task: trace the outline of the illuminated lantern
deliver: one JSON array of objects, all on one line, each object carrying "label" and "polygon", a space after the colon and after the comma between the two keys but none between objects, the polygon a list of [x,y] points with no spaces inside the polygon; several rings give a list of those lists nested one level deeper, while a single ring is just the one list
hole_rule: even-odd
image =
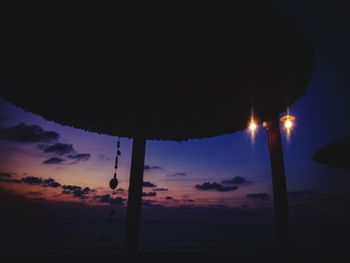
[{"label": "illuminated lantern", "polygon": [[288,114],[280,118],[280,122],[283,124],[285,130],[286,130],[287,136],[289,139],[290,135],[292,128],[294,128],[295,124],[295,119],[296,119],[295,117]]},{"label": "illuminated lantern", "polygon": [[251,133],[252,142],[254,142],[255,134],[257,130],[258,126],[256,120],[255,122],[254,118],[252,114],[250,122],[248,127]]}]

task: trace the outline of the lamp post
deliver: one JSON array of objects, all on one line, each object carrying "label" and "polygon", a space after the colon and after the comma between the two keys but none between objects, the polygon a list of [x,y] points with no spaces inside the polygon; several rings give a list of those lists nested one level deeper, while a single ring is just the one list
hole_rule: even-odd
[{"label": "lamp post", "polygon": [[[268,138],[268,143],[271,166],[271,170],[273,191],[273,200],[274,206],[277,240],[281,253],[290,252],[292,244],[291,239],[289,225],[288,193],[287,191],[283,153],[281,138],[280,122],[283,124],[288,140],[290,136],[291,130],[294,127],[295,117],[288,114],[279,119],[278,115],[263,123],[263,127],[267,130]],[[253,137],[257,128],[255,120],[252,117],[249,127]]]},{"label": "lamp post", "polygon": [[281,134],[280,129],[279,120],[277,117],[272,119],[268,122],[266,127],[268,134],[268,143],[271,165],[271,169],[273,192],[273,197],[275,216],[275,220],[277,239],[278,244],[282,252],[286,252],[290,250],[291,246],[291,242],[289,226],[289,218],[288,199],[286,182],[285,175],[285,168],[284,163],[282,146],[281,139]]},{"label": "lamp post", "polygon": [[133,140],[132,155],[130,177],[127,211],[127,218],[125,228],[124,242],[123,253],[126,255],[134,255],[138,252],[139,240],[140,221],[141,215],[142,197],[143,175],[144,169],[144,165],[146,142],[146,138],[143,136],[136,136]]}]

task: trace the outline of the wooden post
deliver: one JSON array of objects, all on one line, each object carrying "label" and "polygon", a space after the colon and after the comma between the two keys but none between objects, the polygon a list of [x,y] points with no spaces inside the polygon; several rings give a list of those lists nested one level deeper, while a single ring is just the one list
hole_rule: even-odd
[{"label": "wooden post", "polygon": [[275,116],[268,124],[268,138],[269,150],[271,162],[272,181],[273,189],[273,196],[275,216],[275,220],[277,236],[277,241],[282,253],[290,252],[291,247],[291,243],[289,227],[289,217],[288,200],[286,183],[284,162],[283,155],[279,122],[279,118]]},{"label": "wooden post", "polygon": [[138,252],[139,238],[140,222],[142,199],[143,175],[144,169],[145,149],[146,145],[146,141],[145,137],[138,136],[133,139],[132,155],[130,177],[128,197],[127,212],[125,228],[123,253],[127,255],[133,255]]}]

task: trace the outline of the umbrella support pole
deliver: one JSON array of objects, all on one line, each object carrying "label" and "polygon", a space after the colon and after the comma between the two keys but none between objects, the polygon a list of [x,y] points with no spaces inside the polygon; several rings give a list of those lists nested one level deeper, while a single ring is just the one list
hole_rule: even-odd
[{"label": "umbrella support pole", "polygon": [[268,139],[269,151],[271,163],[272,182],[273,190],[273,197],[275,217],[275,221],[278,245],[282,253],[287,253],[291,251],[291,240],[289,226],[289,217],[288,200],[285,173],[282,145],[281,140],[281,136],[278,116],[269,121],[267,128],[268,130]]},{"label": "umbrella support pole", "polygon": [[128,197],[127,212],[125,228],[124,236],[124,240],[123,253],[126,255],[133,255],[138,252],[139,238],[140,222],[142,199],[143,174],[144,170],[145,149],[146,145],[146,141],[145,137],[135,137],[133,140],[131,165],[129,187]]}]

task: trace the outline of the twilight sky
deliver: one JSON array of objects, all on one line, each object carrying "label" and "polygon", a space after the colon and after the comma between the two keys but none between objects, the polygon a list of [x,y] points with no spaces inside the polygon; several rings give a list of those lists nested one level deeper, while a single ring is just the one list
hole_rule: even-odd
[{"label": "twilight sky", "polygon": [[[49,255],[82,250],[83,255],[108,252],[108,245],[114,250],[122,248],[125,219],[131,155],[131,140],[122,137],[118,172],[119,186],[114,200],[108,185],[114,171],[114,162],[117,138],[95,134],[49,122],[36,115],[26,112],[2,99],[0,86],[0,207],[1,213],[0,236],[1,251],[13,255],[39,254]],[[199,249],[230,252],[252,248],[262,251],[272,246],[275,239],[272,199],[272,183],[266,131],[260,126],[253,144],[248,131],[243,131],[215,138],[177,142],[148,141],[146,148],[140,247],[154,252],[160,249],[195,251]],[[350,172],[330,168],[312,161],[312,153],[324,144],[350,135],[349,115],[350,111],[350,43],[348,10],[342,0],[325,1],[307,0],[274,0],[301,28],[315,50],[315,67],[306,92],[290,109],[290,113],[296,117],[296,126],[288,141],[283,130],[282,135],[292,233],[296,246],[312,249],[328,251],[348,245],[338,241],[348,239],[350,232],[349,186]],[[117,208],[111,225],[106,221],[111,211],[111,206]],[[114,239],[109,244],[104,238],[109,236]]]},{"label": "twilight sky", "polygon": [[[77,202],[92,206],[108,205],[110,191],[108,183],[113,174],[115,150],[117,138],[90,133],[46,121],[40,117],[24,111],[0,99],[0,181],[1,191],[18,195],[26,199]],[[338,171],[312,162],[312,152],[325,143],[350,135],[350,126],[347,122],[349,109],[349,95],[348,88],[350,81],[347,71],[350,65],[348,47],[350,43],[346,36],[345,15],[341,16],[342,8],[336,0],[331,7],[318,3],[314,9],[315,1],[275,1],[302,27],[308,39],[315,49],[316,56],[315,67],[306,94],[291,107],[290,112],[297,117],[296,127],[293,131],[289,142],[283,132],[283,141],[288,189],[289,192],[300,192],[317,193],[346,196],[349,181],[348,172]],[[223,206],[238,208],[253,208],[270,205],[271,187],[270,161],[268,154],[266,131],[261,126],[253,144],[246,130],[229,135],[180,143],[176,142],[147,142],[144,181],[144,198],[150,204],[170,207]],[[120,182],[117,197],[127,198],[128,182],[131,152],[131,143],[129,139],[121,138],[122,153],[118,175]]]}]

